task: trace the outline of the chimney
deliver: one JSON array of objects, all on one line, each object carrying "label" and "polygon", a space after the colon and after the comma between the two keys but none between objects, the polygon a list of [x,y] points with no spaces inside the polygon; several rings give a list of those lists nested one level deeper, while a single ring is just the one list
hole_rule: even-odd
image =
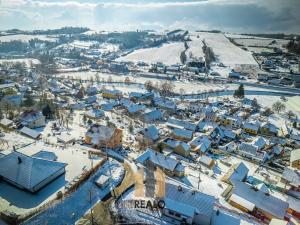
[{"label": "chimney", "polygon": [[178,191],[180,191],[181,193],[182,189],[182,188],[180,184],[178,187]]},{"label": "chimney", "polygon": [[18,164],[21,164],[22,163],[22,159],[18,156]]}]

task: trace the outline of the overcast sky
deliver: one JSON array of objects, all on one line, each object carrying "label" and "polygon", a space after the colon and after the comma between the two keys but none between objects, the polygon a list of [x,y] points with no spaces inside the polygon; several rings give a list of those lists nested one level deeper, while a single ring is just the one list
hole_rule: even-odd
[{"label": "overcast sky", "polygon": [[166,29],[183,28],[192,30],[203,29],[219,29],[223,31],[235,32],[239,33],[243,32],[248,33],[252,32],[265,33],[277,32],[294,33],[300,33],[300,0],[180,0],[82,0],[0,0],[0,30],[15,28],[24,29],[35,29],[58,28],[64,26],[85,26],[97,30],[123,30],[146,29],[154,29],[161,30]]}]

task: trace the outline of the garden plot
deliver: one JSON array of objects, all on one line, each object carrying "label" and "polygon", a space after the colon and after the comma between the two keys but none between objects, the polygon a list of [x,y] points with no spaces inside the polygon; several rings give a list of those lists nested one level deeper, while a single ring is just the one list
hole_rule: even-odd
[{"label": "garden plot", "polygon": [[200,39],[204,39],[207,45],[208,46],[212,48],[217,58],[218,62],[222,63],[227,66],[233,66],[237,65],[246,64],[257,65],[257,63],[254,59],[250,52],[248,52],[238,47],[233,44],[221,33],[216,33],[200,32],[196,34],[199,34]]},{"label": "garden plot", "polygon": [[149,64],[154,63],[160,62],[165,64],[166,65],[181,64],[180,57],[181,52],[185,50],[183,42],[172,42],[174,43],[170,43],[164,44],[158,47],[150,48],[146,48],[137,50],[125,56],[118,58],[117,61],[125,61],[140,62],[144,62]]}]

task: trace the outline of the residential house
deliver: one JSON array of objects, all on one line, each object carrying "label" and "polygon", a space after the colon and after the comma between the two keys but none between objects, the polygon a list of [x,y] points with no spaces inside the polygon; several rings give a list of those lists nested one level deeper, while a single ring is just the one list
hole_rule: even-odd
[{"label": "residential house", "polygon": [[196,132],[197,125],[191,122],[186,121],[182,120],[175,119],[173,118],[169,118],[166,124],[168,127],[172,128],[176,128],[189,130],[194,132],[195,130]]},{"label": "residential house", "polygon": [[223,116],[222,118],[221,116],[220,123],[222,125],[227,126],[231,126],[232,128],[236,128],[236,129],[240,128],[242,124],[242,120],[239,118],[234,117],[230,116]]},{"label": "residential house", "polygon": [[23,127],[18,131],[22,134],[29,137],[34,139],[38,139],[41,135],[41,133],[35,130],[29,128],[25,126]]},{"label": "residential house", "polygon": [[66,163],[57,162],[29,156],[23,154],[15,151],[9,154],[4,156],[0,158],[0,178],[13,185],[21,189],[34,193],[41,189],[61,175],[65,173]]},{"label": "residential house", "polygon": [[300,149],[296,149],[291,151],[290,162],[291,167],[295,168],[299,170],[300,170]]},{"label": "residential house", "polygon": [[262,124],[260,128],[260,132],[262,135],[271,136],[277,136],[279,129],[279,127],[272,123],[268,121],[269,122],[266,122],[262,123]]},{"label": "residential house", "polygon": [[208,151],[210,147],[212,142],[211,141],[207,135],[203,135],[201,136],[196,137],[190,142],[189,143],[190,145],[193,150],[194,151],[199,152],[203,154],[207,151]]},{"label": "residential house", "polygon": [[84,114],[87,118],[94,119],[99,119],[105,116],[105,114],[103,110],[93,108],[93,109],[90,110],[84,113]]},{"label": "residential house", "polygon": [[122,146],[122,130],[118,128],[101,125],[97,124],[93,124],[88,130],[85,135],[85,142],[92,145],[96,147],[109,148],[117,148],[121,146]]},{"label": "residential house", "polygon": [[287,167],[285,167],[281,177],[282,182],[288,184],[293,187],[293,190],[298,191],[300,191],[300,172],[295,169]]},{"label": "residential house", "polygon": [[165,206],[162,212],[165,216],[169,217],[181,224],[210,225],[212,218],[214,205],[216,201],[214,196],[207,195],[196,190],[178,181],[169,179],[165,185],[165,196],[164,198]]},{"label": "residential house", "polygon": [[222,178],[222,181],[229,184],[233,185],[234,183],[239,181],[241,182],[245,181],[248,175],[249,170],[247,166],[242,162],[241,162],[237,164],[233,164],[230,168]]},{"label": "residential house", "polygon": [[261,150],[266,147],[267,143],[267,140],[265,138],[261,137],[259,137],[255,138],[252,142],[252,144],[258,148],[258,150]]},{"label": "residential house", "polygon": [[103,90],[102,92],[102,96],[103,98],[114,99],[120,99],[122,96],[122,92],[119,90]]},{"label": "residential house", "polygon": [[253,135],[257,135],[259,130],[259,124],[251,122],[246,122],[243,126],[243,130],[247,133]]},{"label": "residential house", "polygon": [[148,123],[149,123],[160,120],[163,118],[163,114],[162,111],[158,110],[154,109],[156,110],[146,110],[143,116],[143,120]]},{"label": "residential house", "polygon": [[258,162],[263,162],[265,160],[265,156],[266,156],[264,151],[259,151],[259,148],[256,146],[250,143],[243,142],[238,146],[239,154],[241,154],[243,156],[253,160],[260,161]]},{"label": "residential house", "polygon": [[137,104],[131,104],[131,105],[127,107],[127,109],[128,113],[132,115],[137,114],[143,112],[146,108],[146,106],[145,105]]},{"label": "residential house", "polygon": [[198,162],[202,165],[203,165],[208,168],[211,169],[213,168],[215,164],[215,160],[208,156],[204,155],[203,154],[200,158],[199,156]]},{"label": "residential house", "polygon": [[181,177],[184,175],[185,167],[178,161],[174,159],[164,155],[162,154],[149,148],[143,153],[137,157],[135,161],[144,165],[146,165],[147,161],[152,163],[156,166],[162,169],[167,175],[172,176],[176,176]]},{"label": "residential house", "polygon": [[42,113],[42,112],[34,110],[28,110],[24,112],[23,112],[20,117],[21,124],[30,128],[38,128],[44,126],[45,126],[45,117]]},{"label": "residential house", "polygon": [[7,127],[11,127],[13,125],[13,121],[6,118],[4,118],[0,120],[0,126]]},{"label": "residential house", "polygon": [[174,138],[178,140],[185,141],[189,141],[191,140],[193,136],[193,132],[188,130],[176,128],[175,129],[174,128],[172,132],[173,138]]},{"label": "residential house", "polygon": [[169,138],[168,138],[161,142],[161,143],[164,148],[168,148],[172,149],[174,153],[181,155],[185,157],[189,156],[191,150],[189,145],[185,142],[176,140]]},{"label": "residential house", "polygon": [[255,215],[259,215],[259,217],[266,220],[270,220],[274,218],[281,219],[285,219],[289,205],[288,203],[272,195],[259,190],[252,186],[242,182],[235,182],[231,197],[229,199],[229,203],[239,209],[243,211],[250,212],[255,212]]},{"label": "residential house", "polygon": [[155,125],[151,125],[146,128],[143,129],[136,133],[135,137],[138,142],[146,144],[152,144],[159,139],[159,132]]},{"label": "residential house", "polygon": [[152,99],[154,100],[154,105],[160,108],[168,111],[175,112],[176,110],[176,103],[170,100],[161,98],[156,98]]}]

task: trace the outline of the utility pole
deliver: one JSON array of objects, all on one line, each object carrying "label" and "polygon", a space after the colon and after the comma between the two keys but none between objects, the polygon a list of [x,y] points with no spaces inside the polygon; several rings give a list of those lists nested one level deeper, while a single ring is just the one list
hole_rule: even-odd
[{"label": "utility pole", "polygon": [[92,204],[92,190],[89,190],[89,198],[91,209],[90,207],[91,220],[91,224],[94,225],[93,209]]}]

